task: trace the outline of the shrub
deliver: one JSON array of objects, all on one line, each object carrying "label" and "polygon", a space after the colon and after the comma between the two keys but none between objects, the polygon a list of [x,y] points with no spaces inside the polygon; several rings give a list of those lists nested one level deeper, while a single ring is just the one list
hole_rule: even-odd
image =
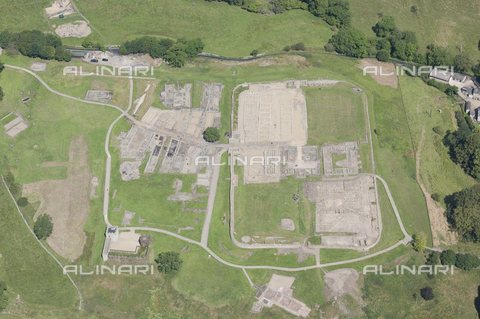
[{"label": "shrub", "polygon": [[293,50],[301,51],[305,51],[306,47],[305,47],[304,43],[301,42],[294,44],[292,47]]},{"label": "shrub", "polygon": [[53,230],[53,224],[50,216],[46,214],[42,214],[44,215],[39,216],[36,221],[34,225],[34,229],[33,230],[38,239],[44,239],[48,238],[51,234]]},{"label": "shrub", "polygon": [[433,291],[431,287],[425,287],[421,289],[420,290],[420,294],[423,299],[429,301],[427,300],[432,300],[434,297]]},{"label": "shrub", "polygon": [[426,236],[422,233],[418,233],[420,234],[413,234],[412,239],[412,246],[415,251],[419,251],[420,252],[424,250],[426,246],[427,241]]},{"label": "shrub", "polygon": [[156,264],[157,262],[157,267],[159,271],[165,274],[170,274],[175,273],[180,269],[183,262],[181,258],[180,257],[179,253],[169,251],[171,252],[161,252],[155,260]]},{"label": "shrub", "polygon": [[283,49],[283,51],[287,52],[291,50],[291,47],[287,45],[287,47],[286,45]]},{"label": "shrub", "polygon": [[253,56],[257,56],[259,53],[259,51],[255,49],[251,51],[250,55]]},{"label": "shrub", "polygon": [[208,127],[203,133],[203,137],[205,141],[212,143],[218,141],[220,138],[220,133],[218,129],[219,128],[212,127]]},{"label": "shrub", "polygon": [[426,262],[427,265],[435,265],[440,264],[440,253],[435,251],[432,251],[428,256]]},{"label": "shrub", "polygon": [[456,255],[454,251],[449,249],[450,250],[445,250],[441,252],[440,256],[440,260],[442,265],[454,265],[456,260]]},{"label": "shrub", "polygon": [[444,129],[440,126],[435,126],[433,129],[433,131],[437,134],[441,136],[444,136],[445,134],[445,133]]},{"label": "shrub", "polygon": [[17,200],[17,204],[21,207],[26,207],[29,203],[27,198],[25,197],[21,197]]},{"label": "shrub", "polygon": [[8,303],[8,299],[5,293],[5,292],[7,289],[7,288],[6,284],[2,281],[0,281],[0,312],[4,310],[7,307]]},{"label": "shrub", "polygon": [[455,266],[463,270],[469,270],[474,269],[480,266],[480,260],[477,256],[470,254],[460,254],[460,253],[456,255]]},{"label": "shrub", "polygon": [[431,198],[435,201],[439,203],[441,202],[442,198],[442,196],[440,194],[436,193],[435,193],[431,195]]}]

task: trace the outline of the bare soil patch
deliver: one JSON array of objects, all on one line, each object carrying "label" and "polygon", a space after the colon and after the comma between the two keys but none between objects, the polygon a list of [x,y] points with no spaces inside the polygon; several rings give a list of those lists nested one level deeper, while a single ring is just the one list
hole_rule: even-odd
[{"label": "bare soil patch", "polygon": [[[335,303],[342,315],[352,317],[361,316],[362,312],[361,308],[364,304],[359,286],[359,274],[355,269],[348,268],[331,271],[325,274],[324,280],[325,284],[324,291],[324,295],[326,299]],[[356,305],[352,305],[351,300],[355,301]]]},{"label": "bare soil patch", "polygon": [[381,62],[374,59],[362,59],[359,66],[362,70],[366,67],[376,67],[377,72],[376,76],[370,73],[369,74],[375,81],[381,85],[388,86],[394,88],[398,88],[398,80],[395,71],[395,66],[393,63]]},{"label": "bare soil patch", "polygon": [[[47,241],[50,246],[56,253],[69,260],[73,261],[81,256],[86,240],[86,236],[84,230],[84,225],[88,216],[91,179],[92,177],[88,167],[88,148],[87,143],[84,137],[78,137],[73,139],[70,145],[69,158],[69,162],[64,164],[68,169],[68,174],[66,180],[47,180],[24,185],[23,190],[24,195],[39,199],[41,203],[35,217],[45,213],[51,215],[54,226],[52,234]],[[60,165],[57,161],[56,165]]]},{"label": "bare soil patch", "polygon": [[55,33],[59,36],[63,38],[71,37],[76,38],[81,38],[86,37],[91,33],[91,29],[87,22],[82,20],[78,20],[71,23],[65,23],[67,24],[60,25],[55,29]]}]

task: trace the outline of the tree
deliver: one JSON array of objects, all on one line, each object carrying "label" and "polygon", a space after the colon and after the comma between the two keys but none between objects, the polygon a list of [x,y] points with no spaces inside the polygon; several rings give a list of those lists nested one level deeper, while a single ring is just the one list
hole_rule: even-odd
[{"label": "tree", "polygon": [[458,88],[455,86],[448,85],[445,90],[444,93],[448,95],[449,96],[453,96],[458,94]]},{"label": "tree", "polygon": [[0,62],[0,74],[4,69],[5,67],[3,63]]},{"label": "tree", "polygon": [[479,62],[473,66],[472,67],[472,71],[476,77],[480,77],[480,62]]},{"label": "tree", "polygon": [[94,41],[93,39],[89,38],[85,38],[82,43],[82,47],[95,50],[105,51],[105,48],[103,44],[102,44],[98,41]]},{"label": "tree", "polygon": [[337,33],[332,36],[329,41],[333,46],[336,52],[347,55],[348,56],[360,58],[366,56],[368,51],[368,46],[367,41],[364,35],[359,31],[355,29],[351,28],[343,28]]},{"label": "tree", "polygon": [[468,72],[472,69],[473,63],[469,56],[465,53],[457,54],[454,58],[454,67],[456,72]]},{"label": "tree", "polygon": [[349,10],[349,5],[348,1],[344,0],[329,0],[328,5],[322,17],[329,24],[336,27],[341,28],[350,26],[351,20],[351,14]]},{"label": "tree", "polygon": [[38,217],[34,225],[34,229],[33,230],[38,239],[44,239],[48,238],[51,234],[53,230],[53,224],[50,216],[46,214],[43,214]]},{"label": "tree", "polygon": [[412,5],[410,8],[410,12],[416,14],[418,11],[418,7],[416,5]]},{"label": "tree", "polygon": [[180,257],[179,253],[170,251],[171,252],[161,252],[155,260],[156,264],[157,262],[157,267],[159,271],[165,274],[171,274],[175,273],[180,270],[181,267],[183,262],[181,258]]},{"label": "tree", "polygon": [[442,265],[454,265],[456,260],[456,255],[454,251],[450,249],[449,250],[445,250],[441,252],[440,256],[440,260]]},{"label": "tree", "polygon": [[372,29],[378,37],[382,37],[383,38],[389,36],[397,29],[395,23],[394,18],[391,16],[385,16],[372,27]]},{"label": "tree", "polygon": [[463,270],[469,270],[474,269],[480,266],[480,260],[477,256],[470,254],[460,254],[460,253],[456,255],[455,266]]},{"label": "tree", "polygon": [[26,207],[29,203],[27,198],[25,197],[20,197],[17,201],[18,206],[22,207]]},{"label": "tree", "polygon": [[430,287],[425,287],[421,289],[420,290],[420,294],[423,299],[428,301],[433,299],[434,298],[433,289]]},{"label": "tree", "polygon": [[431,251],[426,260],[426,264],[429,265],[436,265],[440,264],[440,253],[436,251]]},{"label": "tree", "polygon": [[451,65],[451,60],[452,60],[449,54],[448,53],[446,48],[440,47],[433,44],[427,45],[426,60],[427,64],[431,66],[442,66]]},{"label": "tree", "polygon": [[260,52],[256,49],[255,49],[251,51],[250,55],[253,56],[257,56],[259,53]]},{"label": "tree", "polygon": [[205,141],[212,143],[213,143],[219,140],[220,138],[220,133],[217,127],[208,127],[203,133],[203,137]]},{"label": "tree", "polygon": [[174,67],[181,67],[185,65],[187,61],[188,57],[186,53],[180,48],[175,46],[174,46],[168,50],[164,58],[169,64],[170,65]]},{"label": "tree", "polygon": [[413,234],[412,237],[412,247],[413,247],[415,251],[422,252],[425,248],[427,243],[427,239],[425,235],[426,234],[420,233],[418,234]]},{"label": "tree", "polygon": [[383,50],[381,50],[377,52],[376,57],[378,61],[386,62],[387,61],[390,59],[390,55],[389,51]]},{"label": "tree", "polygon": [[[477,204],[480,202],[480,185],[478,184],[474,186],[455,193],[446,197],[447,209],[446,214],[449,222],[463,239],[467,241],[478,242],[480,241],[480,205]],[[476,150],[477,154],[478,150]]]}]

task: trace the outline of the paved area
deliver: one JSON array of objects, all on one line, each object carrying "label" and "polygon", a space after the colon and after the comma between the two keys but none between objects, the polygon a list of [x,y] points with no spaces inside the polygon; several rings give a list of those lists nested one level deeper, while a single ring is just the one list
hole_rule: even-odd
[{"label": "paved area", "polygon": [[307,139],[307,124],[306,101],[303,92],[300,88],[287,88],[286,83],[278,82],[280,83],[262,84],[250,84],[248,90],[241,92],[239,96],[238,123],[238,128],[241,143],[247,143],[268,142],[272,143],[281,142],[288,143],[291,145],[306,145]]},{"label": "paved area", "polygon": [[322,246],[340,248],[348,248],[365,249],[369,248],[376,243],[380,235],[380,212],[377,201],[375,178],[372,176],[360,176],[356,178],[344,180],[335,180],[316,182],[309,182],[305,184],[305,191],[307,198],[316,204],[316,224],[315,231],[321,235]]}]

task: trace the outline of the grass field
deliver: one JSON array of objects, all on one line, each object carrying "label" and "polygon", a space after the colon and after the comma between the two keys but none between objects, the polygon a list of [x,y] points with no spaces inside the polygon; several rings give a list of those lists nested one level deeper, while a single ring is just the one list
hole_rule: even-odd
[{"label": "grass field", "polygon": [[[236,207],[235,218],[236,231],[238,239],[245,235],[266,237],[271,236],[283,236],[289,239],[300,239],[312,233],[315,212],[313,203],[311,203],[303,196],[303,186],[304,180],[299,180],[292,177],[284,180],[278,183],[262,184],[243,184],[243,170],[237,170],[240,172],[239,177],[239,184],[236,192],[235,205]],[[295,231],[288,231],[281,228],[281,218],[288,218],[293,220],[295,225]],[[300,200],[296,203],[293,197],[296,193],[300,196]]]},{"label": "grass field", "polygon": [[[196,176],[192,175],[168,174],[161,174],[143,175],[140,179],[126,182],[121,180],[119,172],[120,161],[118,148],[112,148],[112,169],[110,213],[110,219],[115,224],[121,225],[124,213],[127,210],[135,213],[135,217],[132,221],[132,225],[140,225],[161,228],[176,232],[180,228],[190,226],[194,230],[183,231],[182,235],[198,239],[202,228],[204,217],[204,213],[197,213],[189,211],[184,211],[184,207],[193,207],[206,209],[207,194],[195,201],[182,203],[181,201],[174,201],[168,200],[168,196],[175,194],[174,182],[177,178],[183,182],[182,192],[190,192],[192,184],[195,182]],[[117,136],[120,131],[130,129],[125,121],[121,121],[119,126],[115,128],[113,136]],[[112,145],[115,141],[117,137],[112,137]]]},{"label": "grass field", "polygon": [[[436,318],[440,317],[445,318],[475,318],[477,314],[474,305],[475,298],[478,297],[478,282],[479,270],[467,272],[455,268],[454,275],[438,275],[430,278],[426,275],[412,275],[408,274],[395,276],[382,276],[370,274],[365,277],[364,297],[367,304],[365,309],[368,317],[399,318]],[[405,265],[420,265],[424,263],[423,256],[415,253],[410,256],[396,262]],[[420,289],[427,286],[433,288],[434,299],[430,301],[423,300],[420,296]],[[385,272],[393,269],[395,263],[386,263]],[[390,305],[385,308],[385,304]]]},{"label": "grass field", "polygon": [[[170,81],[212,81],[224,83],[228,93],[237,83],[276,80],[292,78],[305,79],[325,78],[351,81],[355,85],[361,87],[368,96],[372,128],[376,129],[374,140],[377,168],[377,173],[387,180],[408,231],[412,232],[421,231],[428,233],[429,227],[423,196],[415,181],[414,139],[410,139],[410,132],[417,130],[418,123],[410,122],[402,103],[400,91],[387,87],[380,86],[369,77],[363,77],[354,60],[328,55],[313,55],[301,66],[297,64],[261,66],[260,62],[246,65],[233,65],[199,61],[180,70],[163,67],[158,69],[158,77]],[[236,248],[231,242],[228,233],[228,197],[229,181],[228,167],[222,167],[208,245],[224,259],[243,264],[294,266],[314,264],[313,257],[299,264],[295,255],[280,256],[275,250],[249,251]],[[103,142],[106,129],[116,113],[99,114],[100,109],[92,106],[77,106],[87,114],[79,116],[75,107],[63,108],[58,98],[48,100],[48,94],[41,95],[43,90],[33,83],[18,80],[16,86],[10,85],[7,103],[1,105],[5,110],[9,108],[29,109],[14,97],[23,95],[16,87],[34,88],[40,99],[39,105],[51,105],[53,110],[41,106],[37,108],[39,118],[46,117],[51,113],[56,115],[50,123],[63,129],[62,125],[78,118],[78,126],[89,128],[83,121],[103,127],[94,140],[91,151],[96,160],[91,166],[96,168],[96,174],[103,174],[104,159]],[[190,296],[188,300],[203,314],[212,310],[204,305],[216,298],[216,294],[196,295],[195,291],[201,286],[191,278],[178,278],[170,287],[161,281],[155,281],[160,292],[152,292],[147,309],[175,309],[175,302],[158,297],[177,290],[184,296]],[[138,213],[147,205],[149,215],[163,219],[167,215],[163,211],[157,216],[157,209],[164,205],[153,196],[159,192],[147,192],[150,204],[143,204],[141,197],[133,196],[141,186],[150,185],[167,190],[171,189],[171,182],[155,179],[141,179],[136,187],[125,187],[113,180],[111,194],[118,187],[117,196],[125,203],[133,202]],[[98,291],[92,288],[94,280],[82,283],[92,300],[90,306],[92,311],[104,313],[107,309],[102,303],[116,304],[126,300],[129,293],[121,284],[128,284],[128,279],[117,281],[105,281]],[[93,264],[99,261],[104,228],[101,216],[101,201],[94,201],[91,209],[97,213],[91,215],[86,228],[94,237],[88,249],[90,255],[83,262]],[[28,176],[37,176],[35,165],[27,165],[32,159],[16,155],[15,165],[24,167],[23,179],[28,181]],[[409,251],[409,248],[400,247],[391,252],[366,262],[388,262]],[[223,113],[222,121],[224,131],[227,126],[230,112],[230,96],[226,92],[222,98],[221,108]],[[48,72],[43,75],[57,90],[62,91],[63,82],[47,79],[51,76]],[[192,254],[192,260],[202,264],[197,267],[204,270],[202,252]],[[4,76],[17,73],[7,70],[2,75],[0,83],[5,89],[9,87]],[[308,280],[307,276],[297,283],[308,291]],[[222,305],[229,302],[220,299],[215,306],[230,314]],[[53,153],[61,160],[66,147]],[[242,307],[247,310],[251,305],[251,300],[242,302]],[[214,280],[208,271],[203,271],[206,280]],[[128,309],[127,303],[123,302],[119,309]],[[331,260],[338,260],[346,256],[332,256]],[[152,286],[145,281],[143,286],[148,289]],[[130,305],[133,310],[141,312],[135,305]],[[352,267],[360,267],[363,263],[354,263]],[[10,58],[9,63],[15,64],[16,58]],[[42,162],[33,157],[33,164]],[[48,136],[49,140],[57,141],[56,137]],[[186,316],[202,318],[201,314]],[[397,231],[391,230],[393,240]],[[68,145],[62,135],[61,142]],[[141,293],[142,298],[149,298],[146,294]],[[22,58],[17,58],[21,63],[26,63]],[[124,124],[120,124],[119,129],[125,128]],[[97,116],[90,115],[91,109]],[[402,85],[404,95],[408,94]],[[34,98],[31,105],[37,105]],[[112,203],[112,209],[119,206]],[[112,172],[118,171],[115,166]],[[220,289],[221,294],[226,290]],[[29,149],[22,147],[22,151]]]},{"label": "grass field", "polygon": [[445,132],[456,129],[456,122],[453,113],[461,108],[450,100],[441,92],[434,88],[423,85],[419,79],[411,79],[401,78],[400,83],[408,119],[411,127],[415,144],[418,150],[423,129],[424,140],[421,146],[420,171],[421,179],[431,194],[437,193],[443,197],[452,193],[473,185],[475,182],[472,178],[465,174],[462,169],[451,160],[448,154],[448,150],[442,143],[443,136],[438,134],[433,131],[433,127],[438,127]]},{"label": "grass field", "polygon": [[[35,81],[31,76],[15,71],[5,70],[0,77],[0,84],[5,92],[5,98],[0,104],[1,112],[16,111],[23,115],[29,123],[30,127],[14,139],[0,138],[0,147],[4,153],[8,151],[9,160],[19,182],[23,183],[32,182],[49,178],[64,178],[66,173],[65,168],[42,168],[42,163],[48,161],[68,162],[68,152],[71,139],[79,135],[85,135],[89,146],[89,165],[95,170],[103,163],[103,145],[102,141],[108,127],[108,123],[113,120],[115,112],[100,106],[87,105],[56,96],[48,92]],[[30,97],[30,101],[26,104],[22,103],[21,99],[26,96]]]},{"label": "grass field", "polygon": [[284,46],[303,41],[307,47],[322,48],[332,33],[324,22],[305,11],[293,11],[278,15],[261,15],[245,11],[240,8],[223,3],[194,0],[150,0],[139,3],[124,0],[118,1],[110,0],[104,1],[82,0],[76,2],[78,7],[96,28],[103,38],[109,43],[120,43],[128,39],[146,35],[173,38],[201,38],[204,42],[206,51],[229,56],[247,56],[254,49],[264,52],[280,51]]},{"label": "grass field", "polygon": [[316,88],[305,88],[307,105],[308,123],[308,144],[315,145],[322,145],[326,143],[335,143],[340,142],[365,140],[365,123],[364,108],[362,100],[362,94],[353,92],[352,85],[344,83],[339,83],[332,87]]},{"label": "grass field", "polygon": [[[378,20],[378,14],[394,16],[397,27],[401,29],[415,32],[422,50],[430,43],[449,47],[451,52],[458,53],[460,49],[467,51],[474,60],[480,58],[480,53],[477,49],[477,45],[480,38],[480,31],[478,27],[478,16],[480,12],[480,2],[467,0],[424,0],[420,1],[410,0],[395,1],[377,0],[369,0],[367,1],[350,1],[353,25],[362,30],[368,37],[375,36],[371,28]],[[418,7],[417,14],[409,11],[414,4]]]},{"label": "grass field", "polygon": [[2,182],[0,190],[0,280],[7,282],[11,300],[18,296],[22,303],[31,304],[39,306],[56,308],[73,309],[77,301],[76,291],[66,276],[62,275],[62,270],[46,252],[42,249],[21,219]]}]

